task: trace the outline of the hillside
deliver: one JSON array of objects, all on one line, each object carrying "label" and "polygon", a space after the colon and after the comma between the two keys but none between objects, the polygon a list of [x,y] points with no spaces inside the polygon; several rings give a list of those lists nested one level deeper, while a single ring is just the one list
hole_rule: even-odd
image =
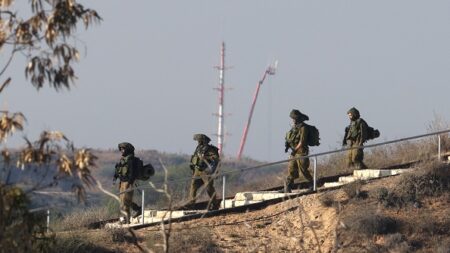
[{"label": "hillside", "polygon": [[[357,182],[342,188],[296,198],[256,211],[199,219],[171,225],[169,242],[170,252],[430,252],[447,253],[450,248],[450,166],[432,163],[418,165],[415,172],[368,182]],[[152,227],[135,231],[137,240],[126,230],[106,230],[74,231],[58,235],[62,241],[72,241],[74,237],[79,238],[75,247],[81,247],[87,252],[140,252],[135,242],[157,252],[162,252],[163,238],[160,227]]]}]

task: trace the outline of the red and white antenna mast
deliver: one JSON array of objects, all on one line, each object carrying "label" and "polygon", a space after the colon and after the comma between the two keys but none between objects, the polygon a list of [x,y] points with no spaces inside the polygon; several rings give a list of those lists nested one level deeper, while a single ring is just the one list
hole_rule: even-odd
[{"label": "red and white antenna mast", "polygon": [[224,82],[224,76],[226,67],[225,66],[225,44],[226,43],[222,42],[221,47],[220,57],[221,57],[220,61],[220,65],[216,67],[219,71],[219,87],[214,89],[219,90],[219,107],[217,116],[218,118],[217,143],[219,151],[219,155],[222,156],[223,152],[224,140],[224,95],[225,91]]},{"label": "red and white antenna mast", "polygon": [[274,65],[272,66],[267,67],[262,77],[258,83],[255,91],[248,119],[244,129],[240,144],[239,149],[237,156],[237,159],[240,160],[242,155],[245,144],[253,113],[260,88],[267,76],[268,75],[275,75],[276,70],[278,62],[279,61],[275,61]]}]

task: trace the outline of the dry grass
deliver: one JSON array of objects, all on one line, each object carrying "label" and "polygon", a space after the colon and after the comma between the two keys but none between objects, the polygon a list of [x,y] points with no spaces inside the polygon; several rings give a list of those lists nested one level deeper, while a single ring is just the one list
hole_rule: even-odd
[{"label": "dry grass", "polygon": [[393,234],[387,235],[384,240],[385,240],[384,245],[384,249],[386,252],[407,253],[411,252],[413,249],[409,243],[408,242],[405,236],[399,233],[395,233]]},{"label": "dry grass", "polygon": [[327,207],[332,207],[335,202],[334,194],[330,192],[326,192],[321,195],[320,194],[319,200],[322,205],[322,206]]},{"label": "dry grass", "polygon": [[342,188],[349,200],[350,199],[359,198],[363,198],[367,197],[367,193],[363,191],[362,192],[362,188],[363,182],[360,180],[358,180],[351,183],[347,184]]},{"label": "dry grass", "polygon": [[[77,232],[72,232],[58,235],[55,240],[56,242],[50,250],[49,253],[72,252],[101,253],[110,253],[116,251],[111,250],[110,247],[102,246],[102,244],[104,245],[112,241],[108,239],[103,236],[101,239],[96,237],[89,237],[88,233],[84,233],[81,231],[75,231]],[[104,233],[101,234],[104,235],[106,234]]]},{"label": "dry grass", "polygon": [[421,199],[426,196],[438,196],[450,191],[450,165],[447,165],[434,162],[429,162],[420,165],[416,172],[402,175],[396,187],[391,190],[383,187],[376,190],[375,194],[377,201],[385,207],[396,207],[400,208],[409,204],[413,204],[418,209],[421,205]]},{"label": "dry grass", "polygon": [[74,230],[81,229],[86,227],[93,222],[97,222],[101,220],[106,220],[117,217],[118,211],[112,211],[110,206],[105,206],[101,207],[96,207],[84,209],[79,209],[73,212],[53,221],[50,226],[53,231],[59,231]]},{"label": "dry grass", "polygon": [[396,232],[398,226],[397,221],[390,217],[367,210],[364,211],[360,210],[352,215],[344,217],[342,221],[345,225],[349,227],[353,232],[357,233],[364,234],[369,237],[376,235],[383,234],[387,234]]},{"label": "dry grass", "polygon": [[[169,240],[169,252],[184,252],[188,253],[199,252],[209,252],[211,253],[218,252],[216,253],[223,252],[215,243],[213,239],[213,234],[211,228],[202,227],[200,228],[196,228],[176,230],[171,232]],[[156,252],[163,252],[162,244],[163,238],[161,233],[156,232],[148,236],[147,243],[148,247]]]}]

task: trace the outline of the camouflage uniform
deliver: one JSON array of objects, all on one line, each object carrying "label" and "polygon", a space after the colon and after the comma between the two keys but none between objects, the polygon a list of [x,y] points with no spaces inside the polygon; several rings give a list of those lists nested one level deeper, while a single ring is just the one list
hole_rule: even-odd
[{"label": "camouflage uniform", "polygon": [[[295,179],[299,177],[300,172],[310,184],[311,187],[313,179],[308,169],[310,164],[309,158],[300,158],[301,157],[309,154],[309,148],[307,144],[308,128],[302,123],[306,120],[310,120],[308,116],[303,114],[297,110],[291,110],[290,116],[294,121],[294,125],[291,130],[287,132],[285,140],[286,140],[286,153],[289,147],[292,151],[290,158],[299,158],[299,159],[292,161],[288,162],[288,175],[285,182],[285,192],[291,192]],[[300,143],[301,145],[297,151],[296,149]]]},{"label": "camouflage uniform", "polygon": [[347,127],[346,132],[345,140],[348,147],[355,148],[348,151],[347,160],[347,165],[350,167],[355,167],[358,169],[364,169],[368,167],[363,163],[364,154],[363,148],[356,148],[357,147],[362,147],[364,143],[367,139],[368,131],[367,132],[368,127],[367,123],[361,118],[358,110],[353,107],[346,113],[352,115],[351,121],[349,126]]},{"label": "camouflage uniform", "polygon": [[202,185],[206,185],[206,190],[211,200],[214,209],[218,208],[217,207],[216,192],[214,186],[213,176],[212,175],[217,167],[220,160],[218,152],[218,148],[214,146],[209,144],[210,138],[203,134],[195,134],[194,139],[199,143],[195,150],[194,154],[191,156],[190,167],[192,171],[193,175],[190,188],[190,203],[195,203],[197,192]]},{"label": "camouflage uniform", "polygon": [[[120,160],[115,167],[114,182],[118,177],[120,180],[119,189],[120,193],[129,189],[133,188],[133,184],[135,179],[136,172],[132,170],[134,169],[133,163],[134,155],[134,147],[129,143],[124,142],[117,145],[122,152],[122,156]],[[141,208],[137,204],[133,202],[134,189],[125,193],[119,194],[120,202],[120,208],[126,215],[126,223],[129,223],[130,215],[130,207],[135,213],[134,218],[141,214]]]}]

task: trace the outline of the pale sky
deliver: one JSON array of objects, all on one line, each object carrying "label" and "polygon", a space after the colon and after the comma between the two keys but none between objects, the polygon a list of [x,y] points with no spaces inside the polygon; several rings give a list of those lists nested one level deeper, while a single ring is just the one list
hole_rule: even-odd
[{"label": "pale sky", "polygon": [[[83,56],[75,68],[78,79],[75,87],[69,91],[57,92],[46,87],[38,92],[24,78],[24,57],[16,57],[7,74],[13,77],[13,81],[6,91],[0,95],[0,108],[23,112],[28,120],[24,134],[34,140],[42,130],[61,130],[79,147],[116,148],[119,142],[129,141],[138,149],[154,149],[166,152],[192,153],[196,144],[192,139],[194,133],[206,133],[216,145],[217,118],[212,115],[218,111],[218,92],[212,89],[218,86],[218,71],[212,68],[220,63],[220,43],[226,42],[226,66],[233,67],[225,72],[225,86],[233,89],[225,94],[225,128],[228,133],[224,149],[225,156],[236,156],[256,85],[268,65],[277,59],[280,65],[275,76],[270,76],[261,88],[243,155],[266,161],[286,159],[284,151],[284,136],[290,125],[289,111],[295,108],[310,116],[308,123],[318,126],[323,144],[312,149],[312,153],[330,150],[339,147],[344,128],[348,123],[347,110],[354,106],[360,110],[362,118],[381,131],[382,136],[371,143],[425,133],[435,114],[450,121],[450,1],[397,0],[309,1],[299,0],[281,1],[243,0],[211,1],[137,1],[97,0],[80,2],[98,11],[104,21],[86,31],[80,28],[78,44]],[[2,67],[8,55],[2,52],[0,62]],[[20,143],[13,138],[8,145]]]}]

